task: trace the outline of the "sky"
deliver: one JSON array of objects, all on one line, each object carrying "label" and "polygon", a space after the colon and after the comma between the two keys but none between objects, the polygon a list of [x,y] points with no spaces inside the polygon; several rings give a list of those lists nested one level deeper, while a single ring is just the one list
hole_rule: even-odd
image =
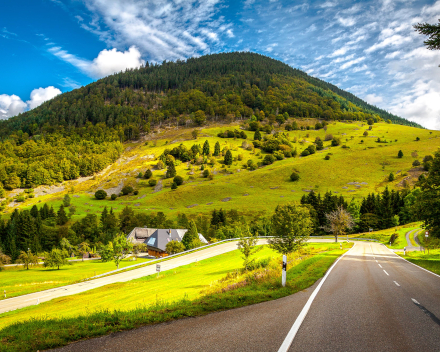
[{"label": "sky", "polygon": [[358,1],[336,0],[301,0],[297,1],[269,0],[17,0],[1,2],[0,17],[0,119],[5,119],[33,108],[61,93],[75,89],[115,72],[139,66],[147,62],[162,62],[220,52],[239,51],[257,52],[280,60],[311,75],[332,83],[370,103],[428,128],[440,130],[440,51],[429,51],[423,44],[425,37],[414,31],[413,25],[419,22],[436,23],[440,17],[440,0],[376,0]]}]

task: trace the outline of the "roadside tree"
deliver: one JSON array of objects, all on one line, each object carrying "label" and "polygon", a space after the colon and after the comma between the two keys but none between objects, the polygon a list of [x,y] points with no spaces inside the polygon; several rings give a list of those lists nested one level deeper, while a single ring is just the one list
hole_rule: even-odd
[{"label": "roadside tree", "polygon": [[166,246],[166,252],[170,255],[176,254],[184,251],[185,249],[185,247],[183,243],[179,241],[174,240],[169,242],[168,242]]},{"label": "roadside tree", "polygon": [[255,254],[263,248],[262,246],[257,246],[258,240],[257,236],[251,233],[247,227],[246,230],[242,232],[240,231],[238,236],[240,239],[237,244],[238,248],[242,255],[243,263],[243,268],[246,272],[249,267],[255,260],[255,258],[251,259],[254,254]]},{"label": "roadside tree", "polygon": [[31,252],[29,248],[27,252],[23,251],[21,251],[19,256],[16,262],[23,265],[26,269],[27,270],[29,270],[29,266],[36,265],[38,264],[38,257]]},{"label": "roadside tree", "polygon": [[49,268],[55,267],[59,270],[61,265],[62,266],[67,265],[71,265],[71,263],[67,260],[68,254],[65,250],[54,248],[53,250],[46,255],[44,262],[44,267],[51,267]]},{"label": "roadside tree", "polygon": [[346,234],[347,229],[352,229],[355,223],[350,213],[341,206],[340,205],[337,209],[325,215],[327,221],[327,225],[322,228],[327,232],[331,232],[335,237],[335,242],[338,242],[338,236],[342,236],[342,235]]},{"label": "roadside tree", "polygon": [[294,203],[283,205],[278,205],[271,219],[271,231],[274,238],[270,239],[269,240],[270,247],[281,254],[286,255],[298,250],[304,246],[311,233],[312,233],[313,225],[309,210],[307,207]]}]

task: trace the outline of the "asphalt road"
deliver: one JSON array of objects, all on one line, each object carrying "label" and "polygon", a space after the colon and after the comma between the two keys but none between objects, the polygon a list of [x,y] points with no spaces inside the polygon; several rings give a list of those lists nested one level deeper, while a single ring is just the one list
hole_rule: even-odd
[{"label": "asphalt road", "polygon": [[[333,268],[313,301],[292,342],[286,351],[440,351],[440,278],[403,260],[382,245],[358,242]],[[75,343],[56,350],[65,352],[84,351],[165,351],[181,352],[186,351],[278,351],[313,291],[319,286],[321,279],[309,289],[281,299],[200,317],[183,319],[168,323],[150,326]]]}]

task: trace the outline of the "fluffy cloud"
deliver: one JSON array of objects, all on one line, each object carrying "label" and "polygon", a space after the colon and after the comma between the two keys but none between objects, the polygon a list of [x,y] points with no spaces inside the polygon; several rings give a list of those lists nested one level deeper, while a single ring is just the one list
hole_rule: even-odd
[{"label": "fluffy cloud", "polygon": [[127,68],[136,68],[144,64],[146,62],[141,59],[141,54],[136,47],[132,46],[126,51],[122,52],[115,49],[109,50],[103,49],[93,61],[91,61],[79,58],[71,54],[59,47],[53,47],[49,49],[50,52],[61,59],[75,66],[88,75],[94,78],[101,78],[119,71],[123,71]]},{"label": "fluffy cloud", "polygon": [[[165,0],[161,1],[147,0],[114,0],[110,2],[106,0],[85,0],[84,2],[92,14],[90,22],[80,21],[80,25],[85,29],[97,35],[111,47],[118,48],[123,48],[129,45],[135,45],[143,55],[155,61],[182,59],[201,53],[209,53],[210,45],[219,45],[221,36],[232,37],[233,33],[229,23],[225,23],[224,17],[216,17],[221,0],[200,1],[196,0]],[[254,1],[247,1],[246,5],[251,6]]]},{"label": "fluffy cloud", "polygon": [[0,95],[0,119],[6,119],[10,117],[15,116],[26,111],[26,110],[35,108],[44,102],[62,93],[59,89],[52,86],[50,86],[46,88],[41,88],[35,89],[31,92],[30,99],[26,102],[16,95],[8,95],[4,94]]},{"label": "fluffy cloud", "polygon": [[383,98],[374,94],[369,94],[365,96],[365,101],[373,105],[378,105],[376,104],[381,103],[383,102]]}]

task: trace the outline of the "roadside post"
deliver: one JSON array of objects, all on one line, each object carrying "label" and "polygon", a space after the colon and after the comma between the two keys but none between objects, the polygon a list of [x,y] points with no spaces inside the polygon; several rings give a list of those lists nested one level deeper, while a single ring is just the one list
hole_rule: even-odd
[{"label": "roadside post", "polygon": [[157,277],[159,277],[159,274],[161,270],[161,268],[160,264],[156,264],[156,267]]},{"label": "roadside post", "polygon": [[406,257],[406,247],[404,247],[404,254]]},{"label": "roadside post", "polygon": [[282,286],[285,287],[286,283],[286,276],[287,260],[287,256],[285,255],[283,255],[283,259],[282,272]]}]

